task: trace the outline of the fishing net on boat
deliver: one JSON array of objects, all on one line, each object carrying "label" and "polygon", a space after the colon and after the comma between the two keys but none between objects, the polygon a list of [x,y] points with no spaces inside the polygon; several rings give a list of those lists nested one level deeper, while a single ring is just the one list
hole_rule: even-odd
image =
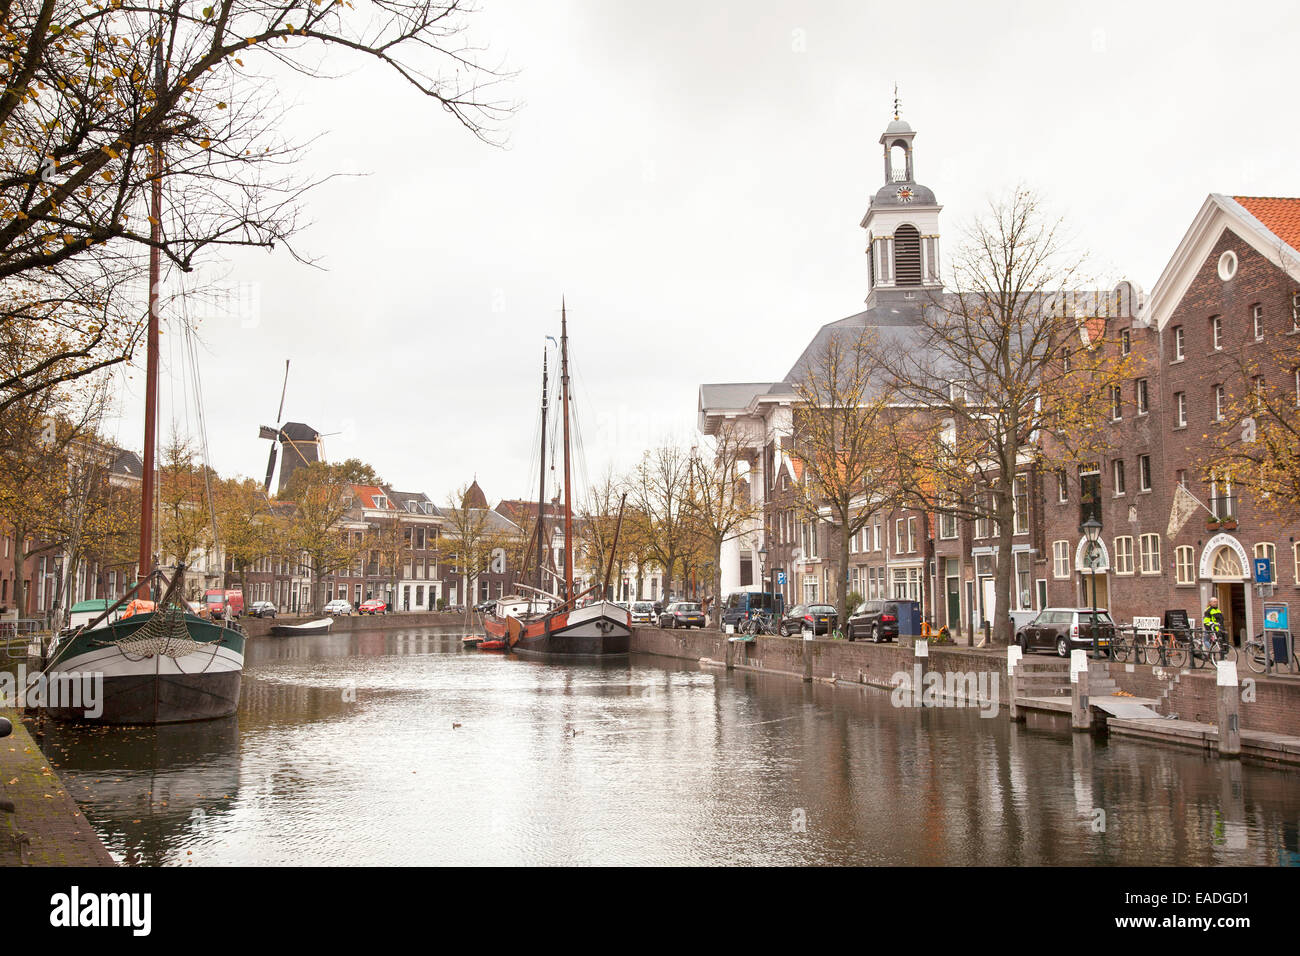
[{"label": "fishing net on boat", "polygon": [[185,618],[185,608],[170,600],[160,604],[147,622],[130,636],[110,642],[123,652],[133,657],[166,656],[175,659],[184,657],[211,646],[209,643],[195,641],[191,636]]}]

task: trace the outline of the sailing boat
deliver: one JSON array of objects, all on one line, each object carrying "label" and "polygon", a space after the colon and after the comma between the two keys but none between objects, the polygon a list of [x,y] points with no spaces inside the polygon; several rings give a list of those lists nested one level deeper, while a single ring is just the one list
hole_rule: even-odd
[{"label": "sailing boat", "polygon": [[[572,555],[574,539],[571,488],[570,433],[570,380],[568,362],[567,313],[562,303],[561,366],[562,416],[563,430],[564,564],[561,594],[545,590],[542,579],[545,563],[545,501],[547,392],[547,368],[544,354],[542,400],[541,462],[536,532],[537,564],[535,586],[517,585],[525,593],[502,596],[483,620],[489,637],[503,641],[508,649],[525,656],[603,656],[627,654],[630,648],[631,626],[630,611],[604,599],[582,602],[597,589],[593,587],[580,595],[575,587]],[[601,596],[606,592],[613,559],[612,553]]]},{"label": "sailing boat", "polygon": [[[165,724],[230,716],[237,710],[244,661],[245,635],[239,627],[203,620],[192,613],[181,592],[186,567],[179,563],[169,583],[154,566],[152,521],[155,477],[159,355],[158,291],[160,286],[161,150],[153,150],[145,423],[139,559],[140,579],[119,601],[88,623],[61,636],[50,650],[43,674],[50,689],[44,710],[55,718],[111,724]],[[160,54],[158,65],[160,87],[163,66]],[[86,706],[93,692],[95,707]],[[150,601],[161,590],[161,599]]]}]

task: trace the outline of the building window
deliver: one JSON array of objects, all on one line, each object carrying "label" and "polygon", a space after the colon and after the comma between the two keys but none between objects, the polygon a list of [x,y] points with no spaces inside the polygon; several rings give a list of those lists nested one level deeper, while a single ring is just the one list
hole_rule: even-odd
[{"label": "building window", "polygon": [[874,524],[873,539],[873,549],[880,552],[883,548],[883,528],[881,520],[877,520]]},{"label": "building window", "polygon": [[1131,352],[1131,334],[1129,330],[1121,330],[1120,337],[1120,352],[1122,356],[1128,356]]},{"label": "building window", "polygon": [[1186,396],[1184,392],[1177,392],[1174,396],[1176,409],[1175,426],[1179,428],[1186,427],[1187,423],[1187,415]]},{"label": "building window", "polygon": [[1174,362],[1181,361],[1185,358],[1185,336],[1183,326],[1177,326],[1173,328],[1174,346]]},{"label": "building window", "polygon": [[1222,253],[1218,261],[1218,275],[1223,281],[1227,281],[1233,278],[1237,271],[1238,262],[1235,253],[1229,250]]},{"label": "building window", "polygon": [[907,533],[908,553],[916,553],[916,540],[915,529],[916,521],[915,517],[907,517]]},{"label": "building window", "polygon": [[951,512],[942,512],[940,516],[940,521],[939,534],[941,539],[950,540],[957,538],[958,534],[958,525],[956,515]]},{"label": "building window", "polygon": [[1255,544],[1254,549],[1254,558],[1268,558],[1270,565],[1271,580],[1276,583],[1278,576],[1278,571],[1276,561],[1276,549],[1274,543],[1264,542]]},{"label": "building window", "polygon": [[900,554],[904,553],[904,520],[900,518],[896,519],[895,554]]},{"label": "building window", "polygon": [[1300,291],[1294,291],[1291,297],[1291,304],[1293,327],[1293,331],[1300,331]]},{"label": "building window", "polygon": [[1069,545],[1069,540],[1058,540],[1053,543],[1053,574],[1056,579],[1066,579],[1070,578]]},{"label": "building window", "polygon": [[1063,503],[1068,502],[1068,481],[1066,473],[1064,469],[1057,470],[1058,502]]},{"label": "building window", "polygon": [[1210,336],[1212,345],[1215,350],[1222,350],[1222,325],[1220,316],[1212,316],[1209,321],[1210,323]]},{"label": "building window", "polygon": [[1215,409],[1214,418],[1217,421],[1223,421],[1226,413],[1226,390],[1224,386],[1217,383],[1214,387],[1214,405]]},{"label": "building window", "polygon": [[1211,510],[1215,517],[1220,519],[1235,517],[1235,505],[1231,492],[1231,480],[1226,477],[1220,477],[1215,473],[1211,473],[1210,480],[1209,494]]},{"label": "building window", "polygon": [[1122,419],[1122,389],[1116,385],[1110,386],[1111,410],[1111,417],[1112,421],[1118,421]]},{"label": "building window", "polygon": [[1015,562],[1015,600],[1018,610],[1024,611],[1032,609],[1031,568],[1032,556],[1026,552],[1016,552],[1014,556]]},{"label": "building window", "polygon": [[1139,483],[1140,491],[1152,491],[1151,474],[1151,468],[1150,455],[1142,455],[1138,457],[1139,469]]},{"label": "building window", "polygon": [[1256,341],[1262,341],[1264,337],[1263,311],[1262,304],[1255,303],[1252,307],[1252,323],[1253,333]]},{"label": "building window", "polygon": [[1027,478],[1020,476],[1013,481],[1013,533],[1022,534],[1029,532],[1029,498]]},{"label": "building window", "polygon": [[1116,574],[1133,574],[1133,536],[1121,536],[1114,540],[1115,549],[1114,568]]},{"label": "building window", "polygon": [[740,587],[753,586],[753,558],[752,551],[744,548],[740,553]]},{"label": "building window", "polygon": [[1137,410],[1137,414],[1142,415],[1147,414],[1149,410],[1148,401],[1148,388],[1147,379],[1138,379],[1136,382],[1135,393]]},{"label": "building window", "polygon": [[1297,407],[1300,407],[1300,366],[1293,373],[1295,388],[1295,402]]},{"label": "building window", "polygon": [[1115,496],[1121,496],[1126,493],[1124,463],[1123,459],[1116,459],[1113,463],[1113,492]]},{"label": "building window", "polygon": [[1161,573],[1160,560],[1160,548],[1159,535],[1154,533],[1142,534],[1140,541],[1141,574],[1157,574]]},{"label": "building window", "polygon": [[[1180,585],[1189,585],[1194,584],[1193,570],[1194,552],[1193,547],[1185,545],[1176,548],[1176,583]],[[1300,549],[1296,552],[1300,556]]]}]

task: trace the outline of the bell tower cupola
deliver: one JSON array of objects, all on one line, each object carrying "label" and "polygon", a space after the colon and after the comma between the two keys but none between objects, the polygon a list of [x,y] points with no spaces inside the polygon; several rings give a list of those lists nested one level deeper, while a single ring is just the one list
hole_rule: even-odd
[{"label": "bell tower cupola", "polygon": [[916,182],[913,144],[916,133],[902,118],[896,87],[893,117],[879,139],[884,151],[884,185],[877,190],[860,224],[867,234],[868,286],[867,307],[914,302],[919,305],[927,293],[942,289],[939,267],[939,213],[942,208],[931,189]]}]

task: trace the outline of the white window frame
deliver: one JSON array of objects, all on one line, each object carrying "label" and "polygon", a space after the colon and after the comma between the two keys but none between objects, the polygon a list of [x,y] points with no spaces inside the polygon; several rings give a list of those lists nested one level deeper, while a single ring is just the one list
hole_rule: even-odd
[{"label": "white window frame", "polygon": [[1175,427],[1181,428],[1187,426],[1187,413],[1186,392],[1176,392],[1174,396],[1176,408]]},{"label": "white window frame", "polygon": [[1115,537],[1114,542],[1114,560],[1112,564],[1114,572],[1118,575],[1130,575],[1134,574],[1133,553],[1133,537],[1129,535]]},{"label": "white window frame", "polygon": [[1161,573],[1160,549],[1160,537],[1158,533],[1143,533],[1140,538],[1140,563],[1141,573],[1145,575],[1157,575]]},{"label": "white window frame", "polygon": [[1224,406],[1226,403],[1226,389],[1224,385],[1219,384],[1214,385],[1215,411],[1214,420],[1220,422],[1224,420]]},{"label": "white window frame", "polygon": [[1210,316],[1211,334],[1211,339],[1213,350],[1222,350],[1222,326],[1221,315]]},{"label": "white window frame", "polygon": [[1174,341],[1174,357],[1172,361],[1177,362],[1183,361],[1185,357],[1185,334],[1184,327],[1180,325],[1174,327],[1173,331]]},{"label": "white window frame", "polygon": [[1110,415],[1113,422],[1122,420],[1122,387],[1113,384],[1110,388],[1111,395],[1110,402],[1111,406]]},{"label": "white window frame", "polygon": [[907,533],[908,553],[915,553],[917,549],[916,546],[916,517],[910,516],[906,519],[907,523]]},{"label": "white window frame", "polygon": [[1058,580],[1070,579],[1070,542],[1066,540],[1058,540],[1053,542],[1053,577]]},{"label": "white window frame", "polygon": [[1152,491],[1151,459],[1149,454],[1143,454],[1138,457],[1139,485],[1139,491]]},{"label": "white window frame", "polygon": [[1126,479],[1124,467],[1124,459],[1118,458],[1113,460],[1112,465],[1112,487],[1114,497],[1126,496]]},{"label": "white window frame", "polygon": [[1262,303],[1255,303],[1252,307],[1252,325],[1255,341],[1260,342],[1264,341],[1263,311]]},{"label": "white window frame", "polygon": [[1135,388],[1136,413],[1141,416],[1149,414],[1149,405],[1148,382],[1146,378],[1136,379]]},{"label": "white window frame", "polygon": [[[1013,534],[1027,534],[1029,530],[1029,495],[1027,478],[1023,476],[1016,476],[1013,480]],[[1023,507],[1021,500],[1021,489],[1023,489]]]},{"label": "white window frame", "polygon": [[[1180,545],[1175,550],[1176,585],[1195,585],[1194,571],[1195,559],[1195,549],[1189,545]],[[1296,552],[1300,557],[1300,549]],[[1300,563],[1296,566],[1300,569]]]}]

